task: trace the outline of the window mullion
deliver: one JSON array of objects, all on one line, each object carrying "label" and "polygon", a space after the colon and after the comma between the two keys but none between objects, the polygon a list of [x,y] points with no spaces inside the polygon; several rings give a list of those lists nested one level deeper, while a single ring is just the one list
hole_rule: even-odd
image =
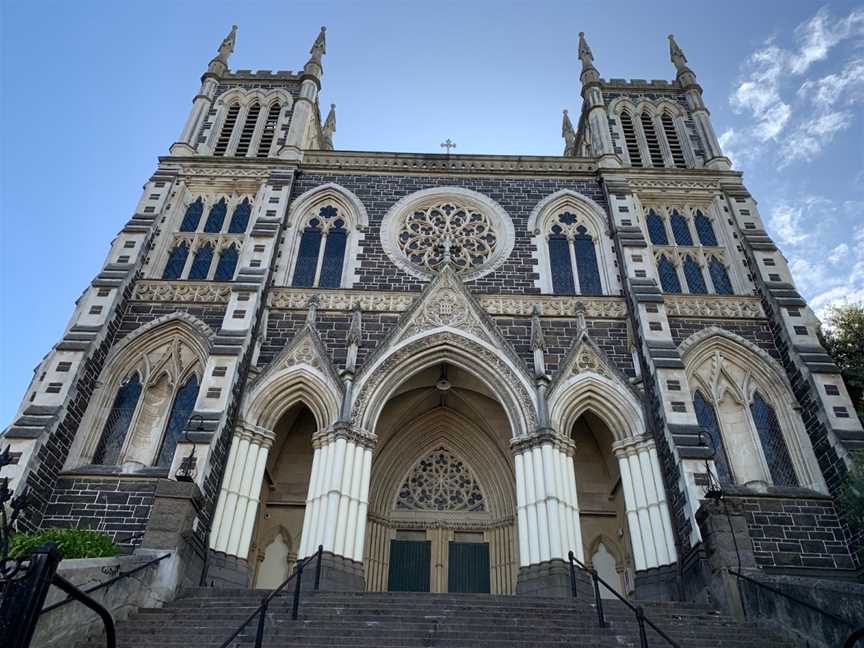
[{"label": "window mullion", "polygon": [[183,268],[178,280],[187,278],[189,273],[197,251],[197,244],[199,240],[197,236],[188,240],[189,250],[186,257]]},{"label": "window mullion", "polygon": [[316,265],[315,273],[312,285],[317,287],[319,283],[321,270],[323,265],[325,248],[327,237],[327,230],[324,230],[321,237]]},{"label": "window mullion", "polygon": [[581,289],[576,261],[575,248],[575,241],[568,233],[567,240],[569,253],[574,284],[574,292],[577,294],[581,294]]}]

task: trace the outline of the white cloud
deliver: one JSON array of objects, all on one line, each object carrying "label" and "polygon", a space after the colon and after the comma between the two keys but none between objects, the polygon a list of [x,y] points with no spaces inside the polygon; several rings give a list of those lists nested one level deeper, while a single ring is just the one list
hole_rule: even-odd
[{"label": "white cloud", "polygon": [[807,100],[824,110],[829,110],[842,99],[851,104],[856,103],[864,98],[864,59],[856,59],[849,62],[841,72],[827,75],[819,79],[805,81],[798,90],[798,96]]},{"label": "white cloud", "polygon": [[771,225],[776,233],[778,238],[781,243],[796,245],[805,241],[810,236],[804,230],[801,224],[804,207],[785,204],[781,204],[774,208],[769,219]]},{"label": "white cloud", "polygon": [[796,160],[804,160],[815,157],[829,144],[837,133],[848,128],[852,125],[855,116],[849,111],[841,111],[822,114],[800,124],[791,135],[784,140],[779,152],[781,159],[781,168]]},{"label": "white cloud", "polygon": [[842,243],[833,248],[827,259],[831,264],[836,265],[842,262],[846,259],[849,252],[848,244]]}]

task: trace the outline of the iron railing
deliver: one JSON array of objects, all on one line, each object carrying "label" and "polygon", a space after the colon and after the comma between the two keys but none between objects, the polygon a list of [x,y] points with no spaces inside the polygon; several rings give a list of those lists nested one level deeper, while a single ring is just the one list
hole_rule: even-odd
[{"label": "iron railing", "polygon": [[842,648],[855,648],[856,644],[861,640],[864,640],[864,626],[861,626],[852,632],[847,639]]},{"label": "iron railing", "polygon": [[241,625],[221,644],[220,648],[229,648],[231,642],[258,616],[258,621],[254,648],[262,648],[266,617],[271,600],[276,596],[295,578],[291,620],[297,620],[301,593],[301,584],[304,567],[312,560],[316,561],[314,588],[315,592],[319,590],[321,573],[321,564],[323,552],[323,545],[319,545],[316,553],[297,563],[294,571],[282,584],[267,595],[253,613],[243,621]]},{"label": "iron railing", "polygon": [[645,625],[649,626],[673,648],[680,648],[679,644],[672,639],[645,615],[643,606],[635,606],[628,601],[603,579],[598,575],[596,569],[589,568],[576,558],[573,552],[569,550],[568,555],[570,566],[571,592],[573,597],[577,598],[577,583],[576,572],[577,568],[587,573],[591,577],[596,608],[598,617],[598,625],[603,628],[608,626],[604,613],[602,599],[600,593],[600,583],[634,613],[639,630],[640,648],[649,648]]}]

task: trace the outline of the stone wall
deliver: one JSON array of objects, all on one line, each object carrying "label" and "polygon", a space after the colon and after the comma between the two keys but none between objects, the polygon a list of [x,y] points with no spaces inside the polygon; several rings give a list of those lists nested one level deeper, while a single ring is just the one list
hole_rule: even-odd
[{"label": "stone wall", "polygon": [[761,348],[775,359],[780,360],[780,355],[768,321],[764,320],[740,319],[709,319],[674,317],[668,318],[672,338],[675,344],[679,345],[690,336],[709,327],[717,327],[738,335]]}]

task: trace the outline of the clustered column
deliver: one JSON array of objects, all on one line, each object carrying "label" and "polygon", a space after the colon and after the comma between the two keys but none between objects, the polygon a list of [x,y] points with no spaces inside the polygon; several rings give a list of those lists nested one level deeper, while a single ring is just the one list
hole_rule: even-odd
[{"label": "clustered column", "polygon": [[273,433],[258,426],[243,424],[236,429],[229,452],[226,471],[213,523],[213,531],[211,535],[211,549],[244,559],[248,556],[252,532],[254,528],[260,497],[260,492],[268,455],[274,439]]},{"label": "clustered column", "polygon": [[639,571],[673,563],[677,558],[670,518],[655,445],[652,439],[641,437],[616,444],[614,450],[618,459],[636,571]]},{"label": "clustered column", "polygon": [[517,517],[520,557],[520,568],[552,560],[565,560],[570,550],[582,561],[583,551],[574,468],[572,459],[573,447],[569,440],[549,432],[534,435],[527,439],[514,442],[513,446],[515,465],[517,496]]},{"label": "clustered column", "polygon": [[299,554],[299,559],[311,555],[322,544],[324,551],[357,562],[362,562],[365,535],[372,453],[375,437],[345,425],[337,426],[313,436],[314,453]]}]

